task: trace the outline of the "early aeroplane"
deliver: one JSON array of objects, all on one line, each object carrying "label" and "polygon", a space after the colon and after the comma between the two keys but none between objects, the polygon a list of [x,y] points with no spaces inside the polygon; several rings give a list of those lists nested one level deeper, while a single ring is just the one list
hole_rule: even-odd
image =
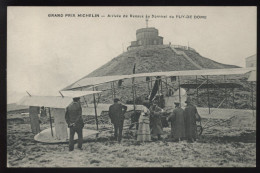
[{"label": "early aeroplane", "polygon": [[[167,84],[167,78],[173,77],[178,78],[178,89],[172,97],[170,97],[174,99],[172,101],[168,96],[168,103],[173,101],[177,99],[183,105],[186,98],[186,92],[181,89],[186,87],[180,84],[180,76],[201,76],[206,80],[200,84],[197,83],[189,86],[197,90],[200,88],[207,88],[208,97],[209,99],[209,95],[208,88],[213,87],[220,88],[237,87],[237,85],[233,83],[215,84],[209,80],[209,76],[222,75],[235,75],[240,74],[251,73],[248,81],[252,82],[256,81],[256,68],[252,67],[253,68],[241,68],[219,69],[188,70],[186,71],[170,71],[160,72],[142,73],[127,75],[104,76],[100,77],[94,77],[84,78],[77,81],[65,88],[61,91],[59,96],[34,96],[30,95],[22,99],[18,104],[22,105],[33,106],[42,106],[57,109],[62,109],[61,113],[54,112],[55,121],[56,137],[53,137],[54,142],[67,141],[67,127],[65,121],[64,111],[67,106],[72,102],[72,97],[83,97],[87,95],[93,95],[93,104],[87,104],[87,107],[83,107],[83,114],[90,115],[94,115],[95,117],[97,131],[89,132],[91,131],[85,133],[89,135],[96,134],[103,130],[98,127],[99,122],[98,117],[103,112],[107,112],[109,108],[110,104],[105,104],[97,103],[95,95],[103,91],[96,91],[95,88],[97,86],[108,83],[112,83],[111,88],[113,98],[116,97],[115,92],[114,82],[127,79],[132,79],[132,84],[127,87],[132,87],[133,99],[133,104],[128,104],[128,111],[134,111],[141,110],[143,105],[139,105],[135,104],[135,100],[136,96],[135,88],[138,84],[135,80],[135,78],[149,78],[149,81],[144,82],[150,82],[154,81],[154,86],[150,93],[149,98],[150,102],[154,98],[156,94],[159,90],[159,83],[162,87],[162,83],[164,82],[167,87],[173,87]],[[53,136],[52,124],[51,126],[51,130],[46,128],[45,133],[49,134],[50,130],[52,135]],[[37,139],[42,132],[34,138]],[[172,106],[172,104],[168,104],[168,108]],[[202,133],[202,126],[201,128],[199,133]],[[210,105],[208,108],[210,114]],[[166,79],[165,83],[162,79]],[[210,104],[208,98],[208,106]],[[157,82],[157,89],[155,86]],[[252,92],[253,95],[253,89]]]}]

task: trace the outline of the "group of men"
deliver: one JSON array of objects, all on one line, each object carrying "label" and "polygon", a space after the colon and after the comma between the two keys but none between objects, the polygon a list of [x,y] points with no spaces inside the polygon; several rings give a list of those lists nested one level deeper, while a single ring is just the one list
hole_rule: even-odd
[{"label": "group of men", "polygon": [[[174,103],[176,107],[175,108],[172,113],[168,118],[171,123],[171,136],[174,141],[182,140],[186,138],[189,142],[193,142],[196,138],[196,122],[199,116],[197,110],[195,106],[191,104],[190,98],[187,98],[187,105],[184,110],[180,107],[180,103],[176,102]],[[74,148],[74,136],[76,132],[78,135],[78,148],[82,149],[83,136],[82,132],[83,130],[84,124],[82,116],[82,109],[79,100],[81,99],[77,97],[78,98],[73,98],[73,102],[66,108],[65,118],[69,128],[70,128],[69,143],[69,151],[72,151]],[[127,106],[121,104],[119,99],[115,97],[114,102],[109,108],[109,115],[111,122],[114,126],[114,139],[120,143],[122,139],[123,126],[125,117],[124,115],[127,110]],[[149,109],[151,116],[150,118],[151,134],[158,137],[158,140],[160,140],[163,133],[161,118],[161,113],[164,111],[159,107],[157,102],[153,102]]]},{"label": "group of men", "polygon": [[180,107],[180,103],[178,102],[174,102],[175,106],[175,108],[172,113],[168,118],[168,122],[169,120],[171,123],[171,136],[174,142],[175,141],[179,141],[185,139],[187,139],[188,142],[193,142],[196,140],[197,136],[197,128],[196,121],[200,121],[201,119],[196,107],[195,106],[191,104],[191,98],[190,100],[189,96],[185,102],[187,104],[184,110]]},{"label": "group of men", "polygon": [[[181,140],[187,139],[188,142],[193,142],[196,140],[197,136],[197,128],[196,121],[200,121],[200,115],[199,115],[196,107],[191,103],[191,99],[188,97],[186,101],[184,102],[188,105],[186,105],[185,109],[182,109],[179,102],[174,102],[175,106],[175,108],[168,118],[166,119],[171,122],[171,129],[170,140],[173,141],[177,142]],[[151,106],[149,107],[150,115],[150,120],[151,134],[154,139],[155,139],[157,135],[157,138],[159,141],[161,139],[161,135],[164,134],[163,129],[162,123],[162,119],[163,109],[158,106],[158,101],[153,101]]]}]

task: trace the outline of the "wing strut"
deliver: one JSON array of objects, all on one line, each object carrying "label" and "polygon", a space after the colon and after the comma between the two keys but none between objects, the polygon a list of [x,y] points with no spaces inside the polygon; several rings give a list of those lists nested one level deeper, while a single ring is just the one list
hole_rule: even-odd
[{"label": "wing strut", "polygon": [[[95,112],[96,123],[97,129],[98,131],[98,124],[97,111],[96,104],[95,93],[93,93],[94,106]],[[95,91],[95,87],[93,85],[93,91]]]},{"label": "wing strut", "polygon": [[53,131],[52,126],[51,113],[50,108],[49,106],[49,110],[50,122],[51,132],[52,138],[53,136]]}]

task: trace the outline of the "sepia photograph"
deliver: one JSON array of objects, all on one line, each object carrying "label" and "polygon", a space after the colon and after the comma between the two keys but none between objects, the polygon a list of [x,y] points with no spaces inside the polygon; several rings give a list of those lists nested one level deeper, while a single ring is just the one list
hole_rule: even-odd
[{"label": "sepia photograph", "polygon": [[257,31],[257,6],[251,6],[7,6],[7,109],[6,122],[7,168],[96,168],[189,167],[256,167],[256,111]]}]

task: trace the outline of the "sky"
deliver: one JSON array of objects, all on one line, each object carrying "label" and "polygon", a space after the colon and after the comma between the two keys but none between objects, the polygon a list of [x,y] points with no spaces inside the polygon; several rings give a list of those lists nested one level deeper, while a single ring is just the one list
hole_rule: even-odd
[{"label": "sky", "polygon": [[[136,30],[142,28],[146,27],[145,16],[150,16],[148,26],[158,28],[160,36],[164,37],[164,44],[180,45],[187,46],[188,44],[203,56],[221,63],[237,65],[245,68],[245,58],[250,56],[256,54],[256,7],[8,7],[7,16],[7,103],[17,102],[27,91],[33,95],[42,95],[55,94],[63,88],[81,78],[111,60],[125,51],[130,42],[136,40]],[[91,15],[91,17],[78,17],[78,14],[86,15]],[[74,14],[76,17],[69,17],[65,14]],[[199,19],[193,16],[206,16]],[[59,14],[64,17],[53,17]],[[184,18],[176,17],[184,15]]]}]

